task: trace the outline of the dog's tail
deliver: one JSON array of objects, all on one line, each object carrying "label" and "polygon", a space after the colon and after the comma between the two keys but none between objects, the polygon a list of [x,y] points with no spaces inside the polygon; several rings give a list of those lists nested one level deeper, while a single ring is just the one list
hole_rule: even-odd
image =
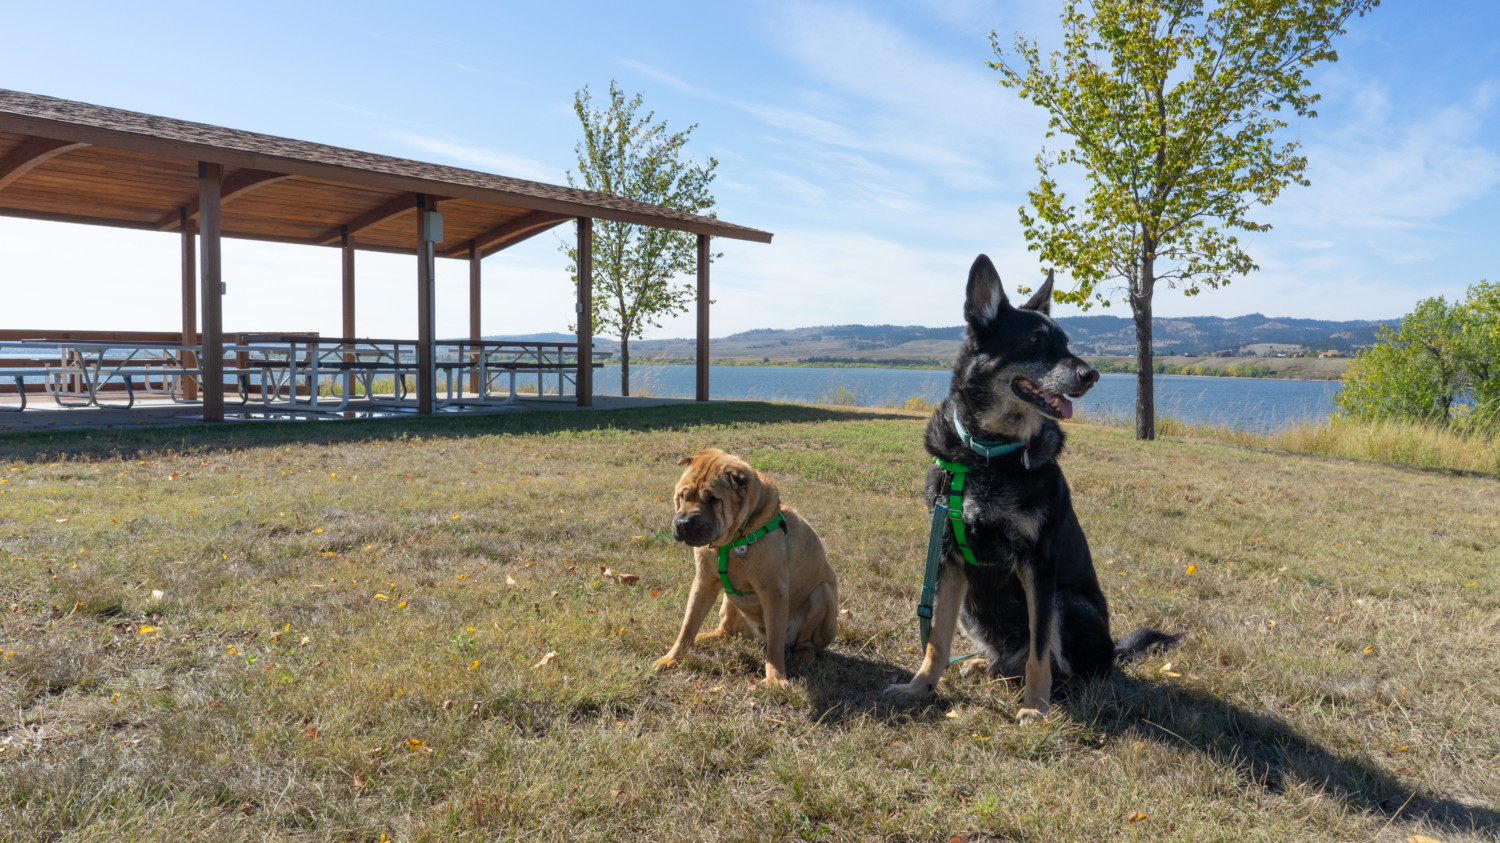
[{"label": "dog's tail", "polygon": [[1115,644],[1115,657],[1117,662],[1124,663],[1135,661],[1152,651],[1168,649],[1176,645],[1188,633],[1167,634],[1146,626],[1142,626],[1123,637]]}]

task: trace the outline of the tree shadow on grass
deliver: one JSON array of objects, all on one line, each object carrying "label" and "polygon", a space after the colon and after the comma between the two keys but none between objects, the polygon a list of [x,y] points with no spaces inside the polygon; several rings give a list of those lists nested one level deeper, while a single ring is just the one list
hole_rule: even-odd
[{"label": "tree shadow on grass", "polygon": [[1288,777],[1304,782],[1356,808],[1407,821],[1423,820],[1445,830],[1486,833],[1500,832],[1500,810],[1480,804],[1466,804],[1450,796],[1414,788],[1369,759],[1323,745],[1299,733],[1296,728],[1268,712],[1243,708],[1197,688],[1141,680],[1118,672],[1074,694],[1062,704],[1068,716],[1091,725],[1095,730],[1120,739],[1132,735],[1178,748],[1192,748],[1221,765],[1239,770],[1248,784],[1280,794]]},{"label": "tree shadow on grass", "polygon": [[703,404],[688,401],[673,404],[606,410],[531,410],[478,415],[439,414],[431,417],[401,416],[331,421],[246,421],[162,427],[31,431],[0,435],[0,460],[44,460],[71,457],[119,456],[124,459],[161,451],[225,451],[300,445],[329,445],[419,437],[423,439],[462,439],[480,436],[539,435],[556,433],[619,432],[658,432],[720,425],[844,422],[896,419],[901,417],[859,409],[759,402],[718,402]]}]

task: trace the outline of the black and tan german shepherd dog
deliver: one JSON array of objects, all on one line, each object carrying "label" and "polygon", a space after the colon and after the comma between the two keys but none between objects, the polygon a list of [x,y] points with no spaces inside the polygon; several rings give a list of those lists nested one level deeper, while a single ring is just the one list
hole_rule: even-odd
[{"label": "black and tan german shepherd dog", "polygon": [[[1174,643],[1178,638],[1143,627],[1116,644],[1111,640],[1107,605],[1057,457],[1065,440],[1057,420],[1072,417],[1071,397],[1083,396],[1099,379],[1098,373],[1068,350],[1068,336],[1049,316],[1053,290],[1052,277],[1019,309],[1010,303],[990,258],[980,254],[970,270],[964,308],[967,329],[954,366],[950,392],[928,421],[925,449],[936,458],[969,467],[963,490],[962,521],[974,562],[968,563],[956,544],[953,529],[946,529],[933,611],[932,633],[919,671],[909,683],[890,686],[885,694],[907,704],[928,698],[948,665],[954,632],[959,623],[998,676],[1025,677],[1019,723],[1038,721],[1047,712],[1054,680],[1085,679],[1105,673],[1118,658],[1133,658],[1153,647]],[[927,475],[925,496],[929,505],[948,496],[951,474],[935,464]],[[1000,456],[986,457],[1008,443],[1024,443]]]}]

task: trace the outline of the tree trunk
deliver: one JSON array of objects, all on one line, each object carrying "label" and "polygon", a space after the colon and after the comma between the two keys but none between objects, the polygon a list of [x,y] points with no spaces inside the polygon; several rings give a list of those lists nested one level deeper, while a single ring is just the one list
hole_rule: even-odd
[{"label": "tree trunk", "polygon": [[620,352],[621,356],[621,394],[624,398],[630,396],[629,373],[629,333],[622,333],[620,338],[621,344]]},{"label": "tree trunk", "polygon": [[1155,439],[1154,422],[1154,360],[1152,346],[1152,281],[1149,261],[1147,261],[1142,278],[1142,294],[1131,293],[1130,300],[1134,319],[1136,338],[1137,389],[1136,402],[1136,436],[1138,440],[1151,440]]}]

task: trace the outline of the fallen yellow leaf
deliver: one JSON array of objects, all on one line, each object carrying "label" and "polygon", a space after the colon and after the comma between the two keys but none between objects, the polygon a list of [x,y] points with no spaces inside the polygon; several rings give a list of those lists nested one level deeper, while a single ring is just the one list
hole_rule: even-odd
[{"label": "fallen yellow leaf", "polygon": [[138,630],[138,634],[146,634],[158,632],[159,628],[151,626],[142,625]]},{"label": "fallen yellow leaf", "polygon": [[1141,812],[1137,811],[1128,818],[1128,822],[1132,824],[1148,819],[1147,815]]},{"label": "fallen yellow leaf", "polygon": [[381,600],[389,600],[389,597],[383,593],[378,593],[374,595],[374,599]]},{"label": "fallen yellow leaf", "polygon": [[1197,571],[1196,564],[1189,564],[1186,569],[1186,575],[1191,576],[1195,575]]},{"label": "fallen yellow leaf", "polygon": [[426,754],[430,754],[434,751],[422,741],[417,738],[407,739],[407,744],[412,751],[420,752]]},{"label": "fallen yellow leaf", "polygon": [[407,601],[402,601],[397,604],[397,609],[404,609],[408,605]]},{"label": "fallen yellow leaf", "polygon": [[557,657],[557,653],[554,651],[549,651],[535,664],[531,667],[535,669],[554,663]]}]

